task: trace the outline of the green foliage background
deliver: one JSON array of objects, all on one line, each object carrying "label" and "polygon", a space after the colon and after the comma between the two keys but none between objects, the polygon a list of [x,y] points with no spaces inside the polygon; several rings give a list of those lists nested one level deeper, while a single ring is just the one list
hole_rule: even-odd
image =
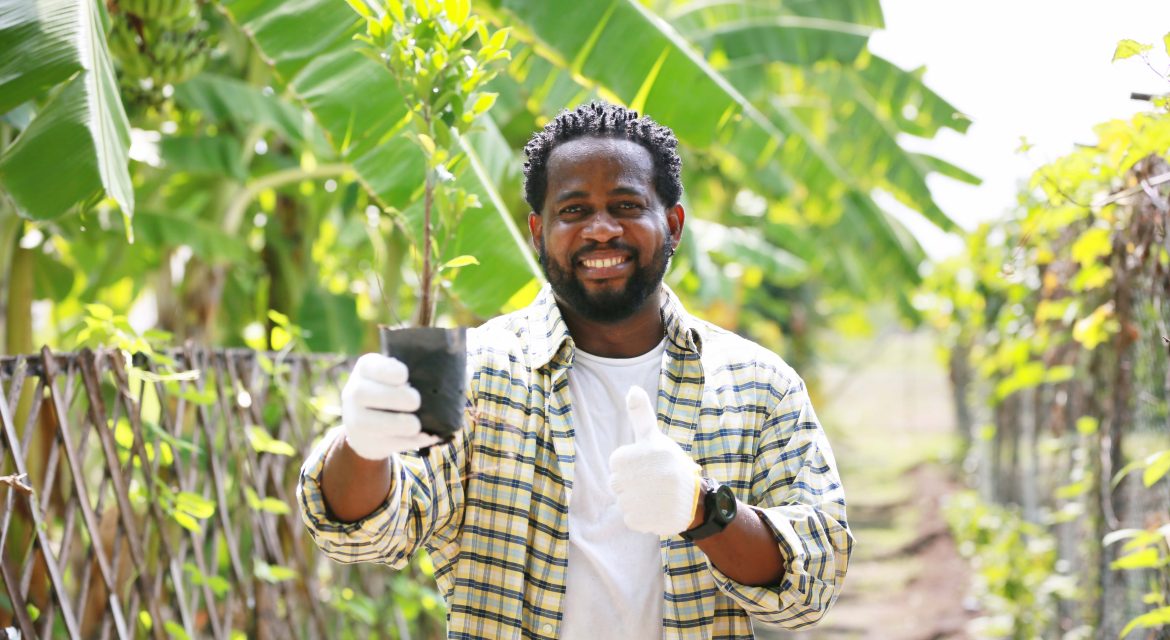
[{"label": "green foliage background", "polygon": [[[1094,204],[1101,195],[1129,187],[1137,161],[1167,158],[1170,135],[1164,100],[1150,114],[1098,127],[1099,142],[1039,170],[1022,195],[1018,215],[969,234],[967,253],[934,269],[924,289],[916,289],[925,254],[913,236],[874,199],[886,192],[942,230],[956,229],[925,186],[932,173],[975,184],[978,178],[942,160],[906,149],[905,137],[931,138],[944,128],[965,133],[969,120],[922,82],[922,70],[904,70],[868,50],[868,36],[883,25],[879,0],[679,1],[367,0],[0,0],[0,292],[4,300],[4,355],[99,344],[146,353],[172,339],[210,345],[355,354],[376,347],[375,324],[420,318],[420,288],[434,270],[438,323],[467,325],[529,302],[542,282],[526,239],[520,151],[530,135],[563,108],[600,98],[632,106],[673,128],[681,141],[688,216],[685,240],[668,281],[695,312],[774,348],[800,369],[814,361],[816,340],[824,331],[865,332],[873,305],[888,305],[913,324],[925,314],[980,388],[974,403],[996,418],[968,428],[973,452],[1014,432],[1002,408],[1051,391],[1070,391],[1080,378],[1120,359],[1130,334],[1149,327],[1117,320],[1118,268],[1132,252],[1122,206]],[[955,533],[977,567],[991,635],[1028,638],[1054,629],[1090,635],[1104,627],[1090,604],[1110,572],[1145,572],[1152,586],[1121,632],[1167,625],[1165,517],[1127,528],[1109,528],[1095,511],[1075,548],[1106,559],[1097,574],[1074,576],[1062,570],[1060,530],[1127,476],[1156,492],[1170,469],[1164,419],[1139,449],[1115,453],[1118,481],[1099,465],[1104,417],[1086,409],[1032,451],[1049,477],[1068,474],[1038,512],[993,506],[966,494],[951,512]],[[420,621],[440,615],[433,595],[405,576],[394,588]],[[339,600],[360,623],[379,605],[349,590]],[[1150,55],[1154,46],[1123,40],[1115,59]],[[436,238],[422,240],[433,207]],[[1165,249],[1145,257],[1165,269]]]},{"label": "green foliage background", "polygon": [[[124,0],[101,5],[53,0],[30,14],[21,0],[2,0],[18,19],[0,32],[5,74],[0,132],[0,256],[9,300],[5,352],[21,354],[44,342],[64,349],[77,345],[87,303],[99,302],[144,324],[208,344],[282,348],[287,340],[267,316],[270,308],[292,319],[309,350],[355,352],[375,346],[373,325],[415,316],[422,259],[418,237],[427,167],[442,164],[441,178],[472,199],[437,250],[439,263],[469,255],[440,276],[439,322],[466,325],[529,301],[541,281],[526,240],[520,170],[526,138],[559,110],[597,97],[627,104],[674,128],[682,142],[689,232],[669,281],[699,312],[800,360],[810,357],[812,328],[856,318],[859,305],[887,300],[915,319],[908,293],[924,253],[907,231],[872,199],[876,191],[888,192],[943,229],[955,228],[931,198],[924,179],[935,172],[971,182],[976,179],[943,161],[903,149],[899,135],[931,137],[943,128],[965,131],[967,119],[922,83],[920,71],[905,71],[867,51],[866,38],[883,23],[878,0],[762,2],[407,2],[405,9],[445,32],[479,21],[462,46],[481,60],[460,68],[460,79],[488,84],[451,90],[437,113],[475,112],[468,130],[439,126],[439,163],[407,125],[420,113],[417,80],[455,67],[446,44],[415,29],[414,80],[403,85],[381,55],[377,26],[403,6],[397,2]],[[30,311],[35,300],[43,311],[33,336]],[[498,68],[472,79],[488,56]]]}]

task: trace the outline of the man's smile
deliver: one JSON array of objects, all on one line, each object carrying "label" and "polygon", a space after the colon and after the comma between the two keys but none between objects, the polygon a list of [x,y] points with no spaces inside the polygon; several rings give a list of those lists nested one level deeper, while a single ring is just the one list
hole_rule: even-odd
[{"label": "man's smile", "polygon": [[634,266],[631,256],[625,253],[599,252],[591,252],[588,256],[581,258],[578,262],[582,277],[589,279],[606,279],[624,275]]}]

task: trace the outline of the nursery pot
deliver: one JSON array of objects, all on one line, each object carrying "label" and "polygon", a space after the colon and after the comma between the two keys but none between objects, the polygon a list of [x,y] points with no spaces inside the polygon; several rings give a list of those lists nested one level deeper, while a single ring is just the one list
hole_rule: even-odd
[{"label": "nursery pot", "polygon": [[421,395],[421,405],[417,414],[424,432],[449,440],[463,425],[466,402],[466,328],[395,328],[379,325],[379,334],[382,354],[401,360],[409,369],[409,382]]}]

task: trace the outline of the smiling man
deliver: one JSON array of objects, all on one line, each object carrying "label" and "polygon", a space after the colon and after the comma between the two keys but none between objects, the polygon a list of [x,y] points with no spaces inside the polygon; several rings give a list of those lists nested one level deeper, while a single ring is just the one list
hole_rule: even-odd
[{"label": "smiling man", "polygon": [[420,401],[401,362],[373,353],[359,359],[343,393],[343,423],[305,461],[299,491],[305,523],[324,552],[340,562],[374,561],[401,567],[421,548],[430,552],[447,606],[450,638],[752,638],[755,623],[797,628],[819,621],[839,594],[852,546],[843,493],[833,456],[800,377],[774,353],[689,315],[662,281],[685,227],[677,141],[670,130],[619,106],[594,103],[561,114],[533,136],[526,149],[525,185],[532,239],[549,282],[530,306],[469,331],[469,389],[466,426],[450,444],[432,446],[413,414]]}]

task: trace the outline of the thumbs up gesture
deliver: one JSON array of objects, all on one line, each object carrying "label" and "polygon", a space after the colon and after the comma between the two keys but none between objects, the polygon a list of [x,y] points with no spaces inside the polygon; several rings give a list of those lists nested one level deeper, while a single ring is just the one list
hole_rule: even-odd
[{"label": "thumbs up gesture", "polygon": [[659,430],[656,417],[648,396],[642,388],[633,386],[627,394],[627,409],[630,423],[634,430],[635,442],[618,448],[610,456],[610,485],[616,495],[626,526],[633,530],[662,536],[676,534],[687,529],[695,516],[699,496],[701,467],[693,461],[679,445]]}]

